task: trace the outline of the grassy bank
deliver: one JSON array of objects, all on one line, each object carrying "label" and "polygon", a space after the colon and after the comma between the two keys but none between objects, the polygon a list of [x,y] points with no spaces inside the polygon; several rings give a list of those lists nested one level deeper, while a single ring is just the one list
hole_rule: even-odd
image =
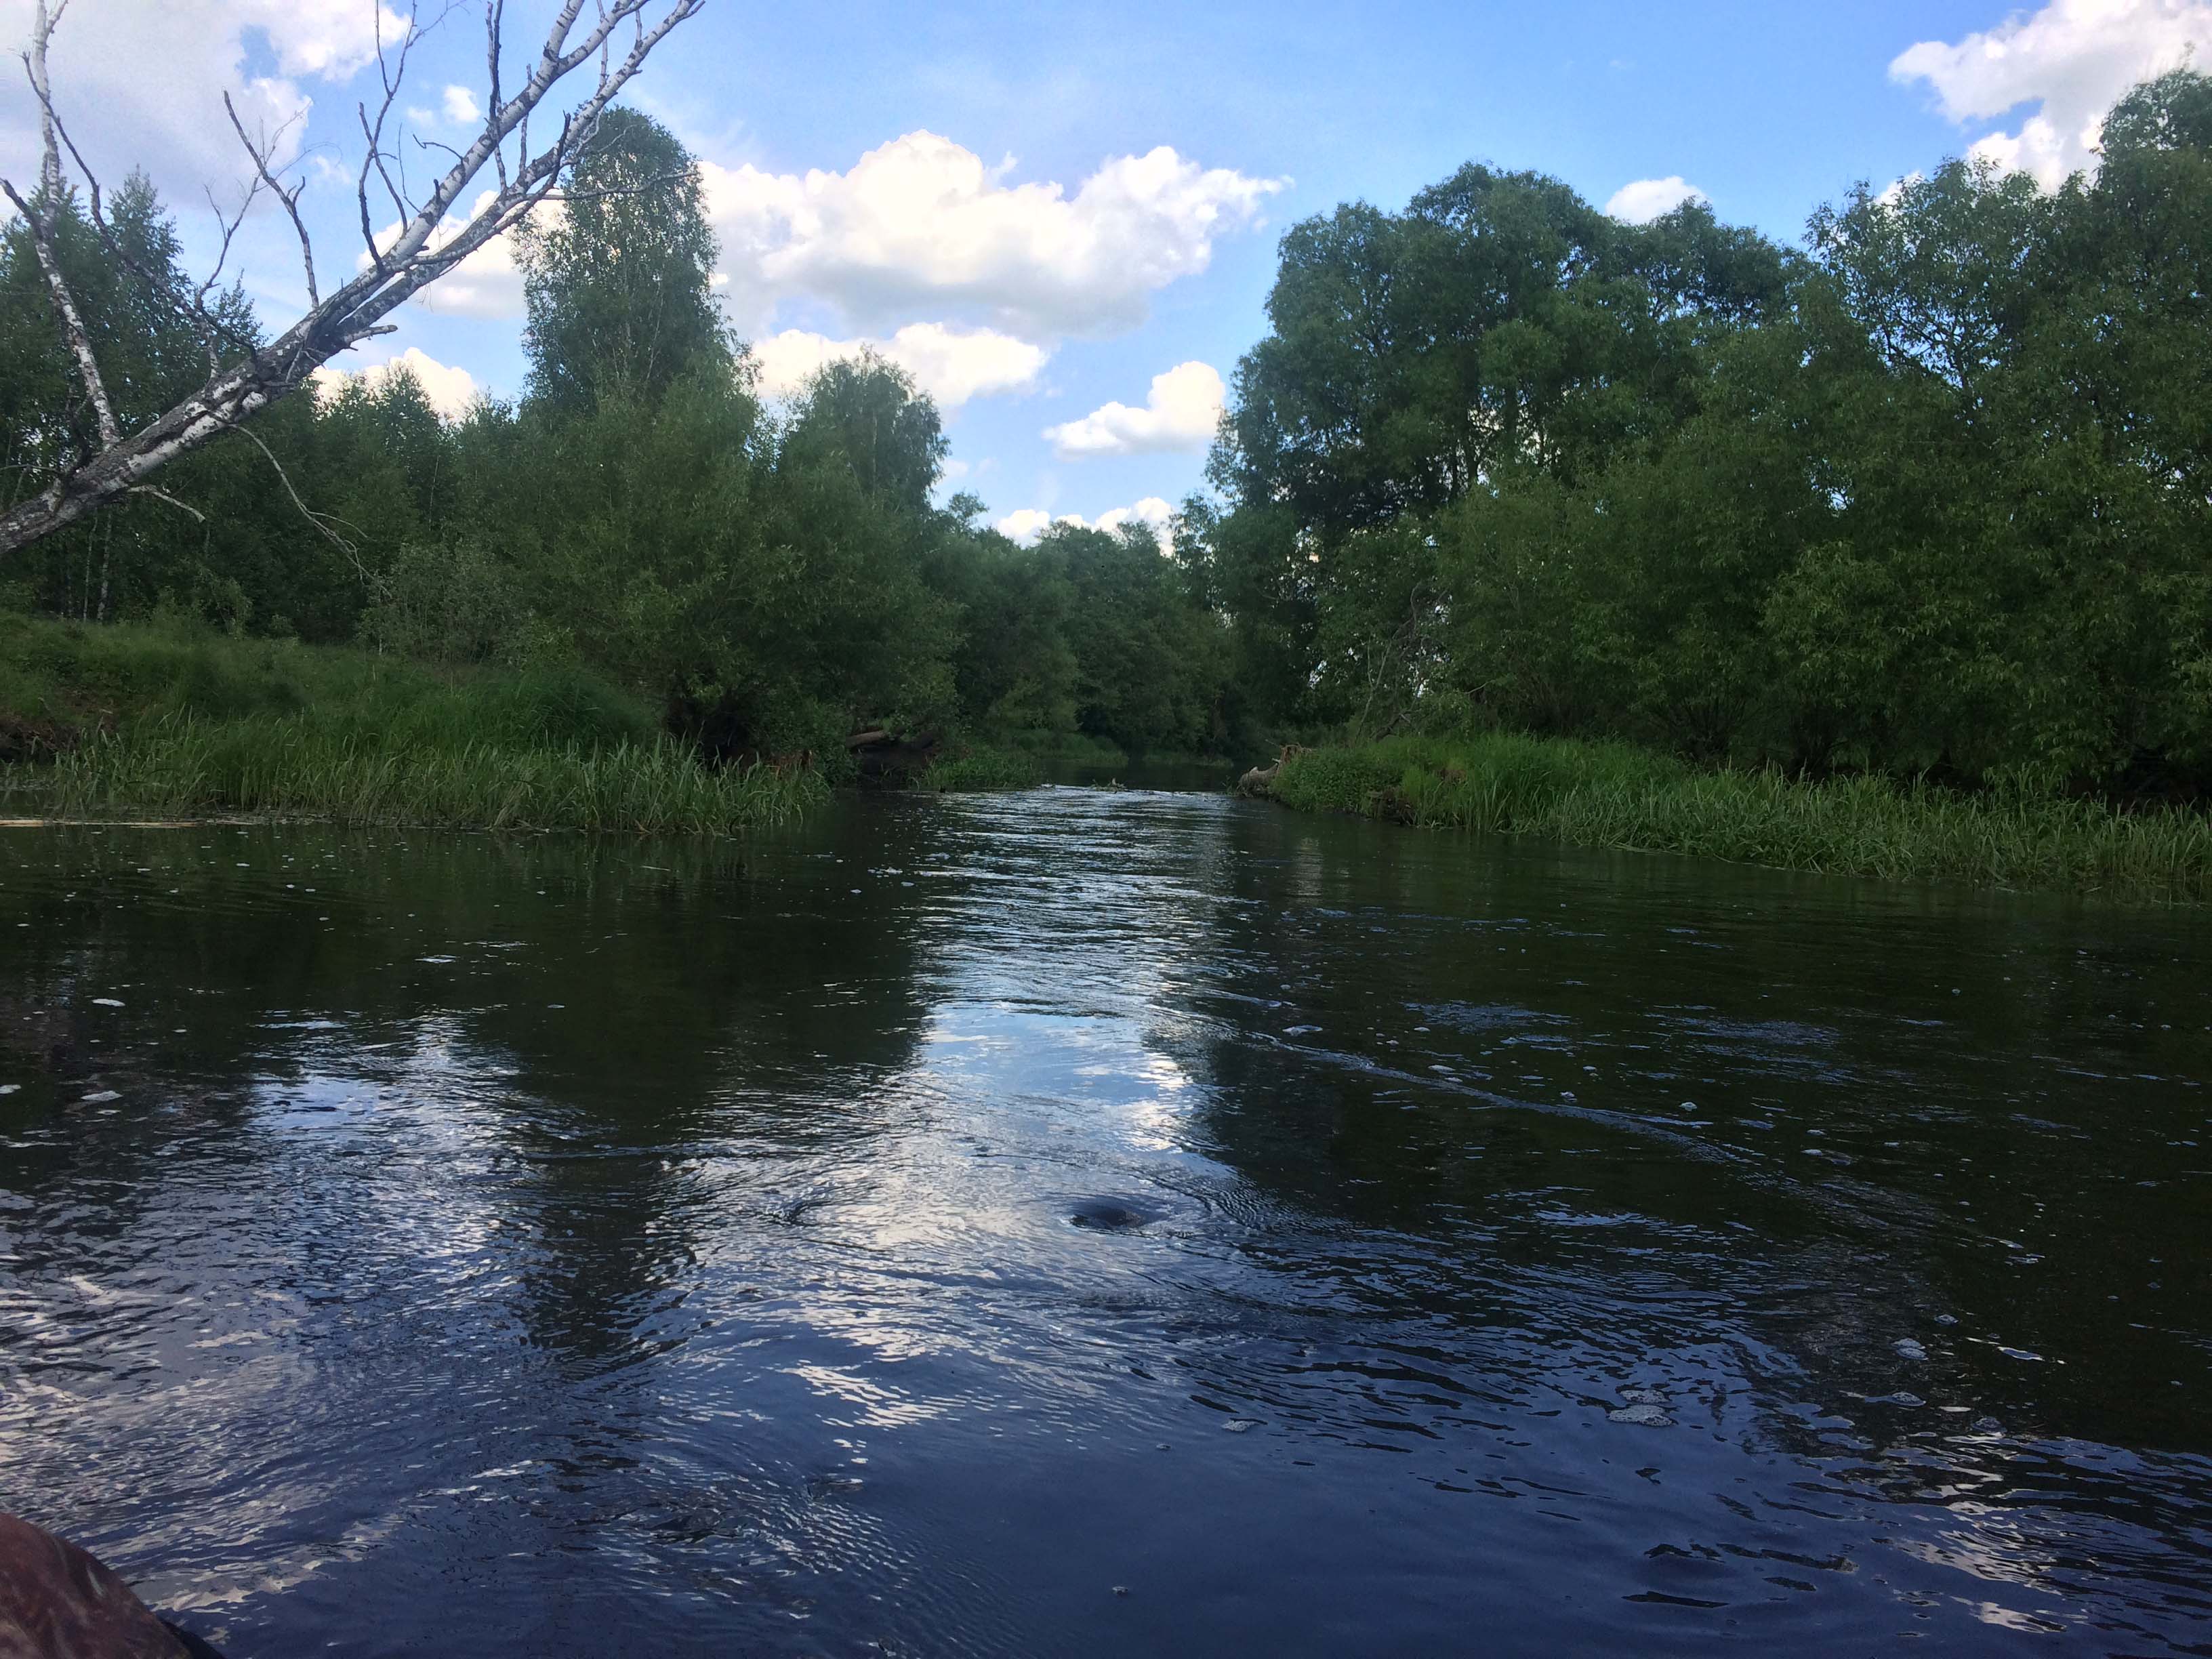
[{"label": "grassy bank", "polygon": [[938,792],[969,792],[1024,789],[1036,787],[1045,780],[1046,764],[1033,752],[1003,744],[958,743],[933,762],[917,778],[918,787]]},{"label": "grassy bank", "polygon": [[444,672],[371,653],[257,641],[157,627],[90,627],[0,616],[0,740],[16,758],[0,768],[7,811],[78,816],[261,812],[359,823],[723,833],[793,817],[825,793],[813,774],[708,769],[661,734],[647,705],[576,671]]},{"label": "grassy bank", "polygon": [[1318,749],[1290,756],[1278,771],[1270,793],[1292,808],[1353,811],[1422,825],[1540,836],[1583,846],[1688,854],[1791,869],[2194,902],[2212,902],[2212,817],[2174,809],[2121,813],[2091,802],[1978,795],[1863,777],[1801,783],[1772,773],[1702,772],[1664,756],[1617,744],[1492,734],[1455,739],[1401,738],[1360,747]]}]

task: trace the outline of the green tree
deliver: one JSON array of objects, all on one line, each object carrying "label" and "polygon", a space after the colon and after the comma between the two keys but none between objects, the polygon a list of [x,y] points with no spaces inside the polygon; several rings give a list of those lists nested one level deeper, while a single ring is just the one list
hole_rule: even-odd
[{"label": "green tree", "polygon": [[618,107],[606,111],[569,169],[559,205],[548,222],[531,224],[518,239],[525,277],[530,400],[565,414],[587,410],[611,398],[654,404],[682,379],[731,368],[732,347],[710,285],[717,245],[707,219],[699,164],[663,125],[639,111]]},{"label": "green tree", "polygon": [[1241,686],[1260,688],[1277,717],[1375,731],[1408,720],[1629,735],[1703,757],[2118,788],[2141,779],[2212,778],[2212,81],[2181,71],[2130,93],[2106,123],[2102,167],[2052,193],[1984,165],[1955,161],[1881,193],[1863,185],[1813,218],[1801,257],[1690,205],[1644,228],[1613,223],[1543,176],[1466,167],[1395,215],[1358,204],[1292,228],[1269,306],[1270,334],[1243,359],[1208,476],[1222,501],[1187,512],[1182,556],[1233,643]]},{"label": "green tree", "polygon": [[949,447],[937,410],[904,369],[866,349],[856,359],[832,361],[816,372],[804,388],[791,416],[781,453],[787,470],[805,472],[830,466],[844,470],[864,493],[882,497],[910,514],[926,512]]}]

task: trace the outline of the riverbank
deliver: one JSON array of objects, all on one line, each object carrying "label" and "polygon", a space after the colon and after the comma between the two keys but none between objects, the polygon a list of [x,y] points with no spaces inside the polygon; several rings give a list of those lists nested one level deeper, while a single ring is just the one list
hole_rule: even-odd
[{"label": "riverbank", "polygon": [[2172,808],[2123,812],[2085,801],[1981,795],[1866,777],[1799,782],[1769,772],[1702,771],[1665,756],[1619,744],[1489,733],[1455,739],[1399,738],[1364,745],[1291,752],[1264,788],[1272,798],[1297,810],[1350,811],[1418,825],[1540,836],[1581,846],[1693,854],[1783,868],[1993,887],[2098,893],[2128,898],[2193,903],[2212,902],[2212,816]]},{"label": "riverbank", "polygon": [[246,813],[358,824],[728,833],[791,818],[827,795],[825,782],[811,770],[708,767],[662,733],[647,705],[596,678],[573,670],[444,672],[369,653],[128,625],[86,627],[0,616],[0,801],[10,813],[80,817]]}]

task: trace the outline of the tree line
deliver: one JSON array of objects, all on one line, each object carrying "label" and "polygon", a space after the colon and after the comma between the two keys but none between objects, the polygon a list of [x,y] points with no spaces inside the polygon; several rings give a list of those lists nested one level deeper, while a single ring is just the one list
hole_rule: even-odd
[{"label": "tree line", "polygon": [[1394,213],[1351,203],[1286,234],[1264,339],[1243,360],[1210,475],[1218,494],[1189,512],[1186,554],[1232,636],[1237,687],[1275,720],[1375,735],[1394,729],[1484,727],[1630,738],[1702,759],[1818,773],[1867,770],[2051,789],[2196,791],[2212,782],[2212,79],[2183,70],[2136,88],[2109,114],[2098,172],[2045,194],[2026,175],[1959,160],[1879,191],[1863,185],[1813,217],[1803,248],[1784,248],[1692,203],[1644,227],[1608,219],[1553,178],[1468,166]]},{"label": "tree line", "polygon": [[[674,730],[717,755],[839,754],[852,731],[1105,740],[1132,752],[1222,750],[1222,629],[1146,526],[1109,533],[1067,524],[1023,546],[981,524],[979,500],[937,501],[947,447],[937,410],[899,368],[873,356],[829,364],[785,407],[761,398],[746,351],[724,325],[709,283],[715,254],[695,160],[653,119],[612,109],[571,170],[562,212],[523,234],[528,379],[521,396],[444,420],[404,367],[284,401],[162,471],[163,499],[135,497],[22,550],[0,568],[0,604],[91,623],[180,612],[237,632],[351,645],[451,665],[580,666],[653,699]],[[129,258],[115,260],[73,197],[57,208],[58,243],[124,426],[168,407],[208,375],[204,333],[128,272],[184,283],[176,230],[150,185],[135,177],[106,202],[108,228]],[[33,493],[100,441],[52,318],[31,240],[19,218],[0,247],[0,469],[9,501]],[[229,335],[258,337],[252,301],[238,287],[210,298]]]},{"label": "tree line", "polygon": [[[653,698],[674,729],[724,753],[830,750],[853,729],[1100,737],[1129,750],[1247,753],[1284,737],[1498,729],[1627,738],[1705,762],[2110,793],[2202,790],[2212,773],[2212,79],[2184,70],[2135,89],[2110,113],[2099,169],[2052,192],[1976,161],[1846,194],[1790,248],[1691,203],[1645,226],[1610,219],[1555,178],[1469,165],[1395,212],[1352,202],[1285,234],[1263,338],[1241,362],[1207,477],[1163,548],[1148,529],[1056,528],[1024,547],[984,526],[974,497],[938,501],[946,445],[936,410],[898,368],[872,357],[829,365],[786,405],[764,401],[712,297],[713,245],[695,161],[647,116],[616,108],[571,167],[564,211],[522,234],[530,378],[520,397],[443,421],[405,372],[283,403],[162,473],[166,500],[135,499],[34,545],[0,572],[6,603],[89,621],[181,610],[237,630],[351,643],[441,663],[574,663]],[[12,501],[97,445],[19,219],[0,247],[0,466]],[[72,198],[58,204],[58,242],[120,414],[143,418],[206,376],[205,343],[122,273]],[[131,268],[182,283],[174,228],[143,179],[106,204]],[[241,338],[258,326],[237,289],[208,301]]]}]

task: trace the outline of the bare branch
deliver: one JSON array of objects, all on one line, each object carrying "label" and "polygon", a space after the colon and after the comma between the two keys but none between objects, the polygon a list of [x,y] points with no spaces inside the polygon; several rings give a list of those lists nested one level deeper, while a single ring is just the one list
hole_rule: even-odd
[{"label": "bare branch", "polygon": [[248,186],[235,214],[226,217],[210,187],[207,192],[210,208],[215,215],[220,234],[217,258],[212,269],[191,297],[191,310],[203,324],[199,331],[210,375],[216,372],[221,362],[214,337],[214,317],[206,302],[220,280],[238,230],[262,187],[258,178]]},{"label": "bare branch", "polygon": [[200,510],[153,485],[142,483],[131,487],[128,493],[149,496],[185,513],[201,523],[207,523],[207,515]]},{"label": "bare branch", "polygon": [[[501,35],[505,0],[489,0],[486,11],[488,43],[489,93],[487,106],[487,122],[494,119],[501,106]],[[497,179],[503,191],[509,181],[503,146],[495,146],[493,154]]]},{"label": "bare branch", "polygon": [[233,427],[258,447],[302,517],[343,552],[366,583],[372,579],[361,561],[357,544],[339,534],[333,526],[347,522],[331,514],[320,514],[308,507],[298,492],[280,461],[259,435],[244,426]]},{"label": "bare branch", "polygon": [[370,125],[365,105],[357,106],[363,134],[368,140],[368,150],[364,164],[364,173],[373,167],[404,222],[416,210],[403,194],[386,167],[386,155],[381,147],[382,127],[389,112],[387,106],[380,110],[374,128]]},{"label": "bare branch", "polygon": [[[235,133],[254,162],[259,177],[287,211],[300,240],[307,289],[311,309],[319,304],[312,243],[297,205],[306,182],[304,176],[289,192],[285,191],[269,167],[267,155],[248,138],[228,90],[222,94],[222,102]],[[276,140],[264,141],[266,150],[274,151]]]},{"label": "bare branch", "polygon": [[[487,53],[490,92],[483,127],[416,202],[391,178],[386,140],[422,18],[411,19],[407,37],[386,49],[379,27],[379,70],[384,94],[374,119],[363,102],[358,112],[368,146],[356,186],[367,258],[364,270],[324,296],[309,274],[309,309],[265,346],[243,340],[234,361],[219,366],[210,344],[210,375],[198,390],[129,435],[118,431],[85,333],[53,261],[48,276],[88,395],[101,416],[101,452],[52,477],[44,489],[0,511],[0,556],[25,545],[140,489],[159,467],[231,430],[302,385],[315,368],[362,340],[392,331],[386,318],[425,287],[555,198],[579,153],[597,132],[601,117],[671,30],[700,13],[706,0],[599,0],[592,18],[582,24],[586,0],[561,0],[527,76],[511,93],[501,67],[504,0],[487,0]],[[277,195],[299,230],[298,186],[285,190],[268,162],[273,146],[246,142],[257,173],[236,215],[216,211],[223,242],[216,270],[191,297],[174,300],[213,327],[206,301],[226,264],[242,216],[263,188]],[[530,147],[530,123],[566,76],[598,58],[596,84],[574,108],[561,113],[558,137],[538,150]],[[373,173],[398,204],[403,222],[388,243],[380,246],[367,199]],[[44,265],[51,261],[53,224],[7,185],[5,193],[24,213]],[[449,234],[448,220],[489,162],[499,185]],[[33,75],[45,107],[44,43],[62,8],[39,0],[38,64]],[[49,125],[44,169],[59,201],[58,124]],[[284,480],[295,504],[343,547],[344,543]],[[632,39],[618,55],[612,37],[626,23]],[[228,114],[242,141],[248,139],[234,106]]]},{"label": "bare branch", "polygon": [[[362,230],[373,264],[381,269],[382,258],[375,243],[367,198],[368,179],[372,170],[383,174],[380,149],[382,126],[398,94],[398,82],[404,81],[406,43],[403,41],[401,63],[397,80],[387,67],[382,35],[382,6],[372,4],[372,21],[377,66],[386,95],[374,127],[370,123],[365,102],[357,104],[357,116],[368,145],[356,184]],[[404,221],[409,214],[386,174],[383,180]]]}]

